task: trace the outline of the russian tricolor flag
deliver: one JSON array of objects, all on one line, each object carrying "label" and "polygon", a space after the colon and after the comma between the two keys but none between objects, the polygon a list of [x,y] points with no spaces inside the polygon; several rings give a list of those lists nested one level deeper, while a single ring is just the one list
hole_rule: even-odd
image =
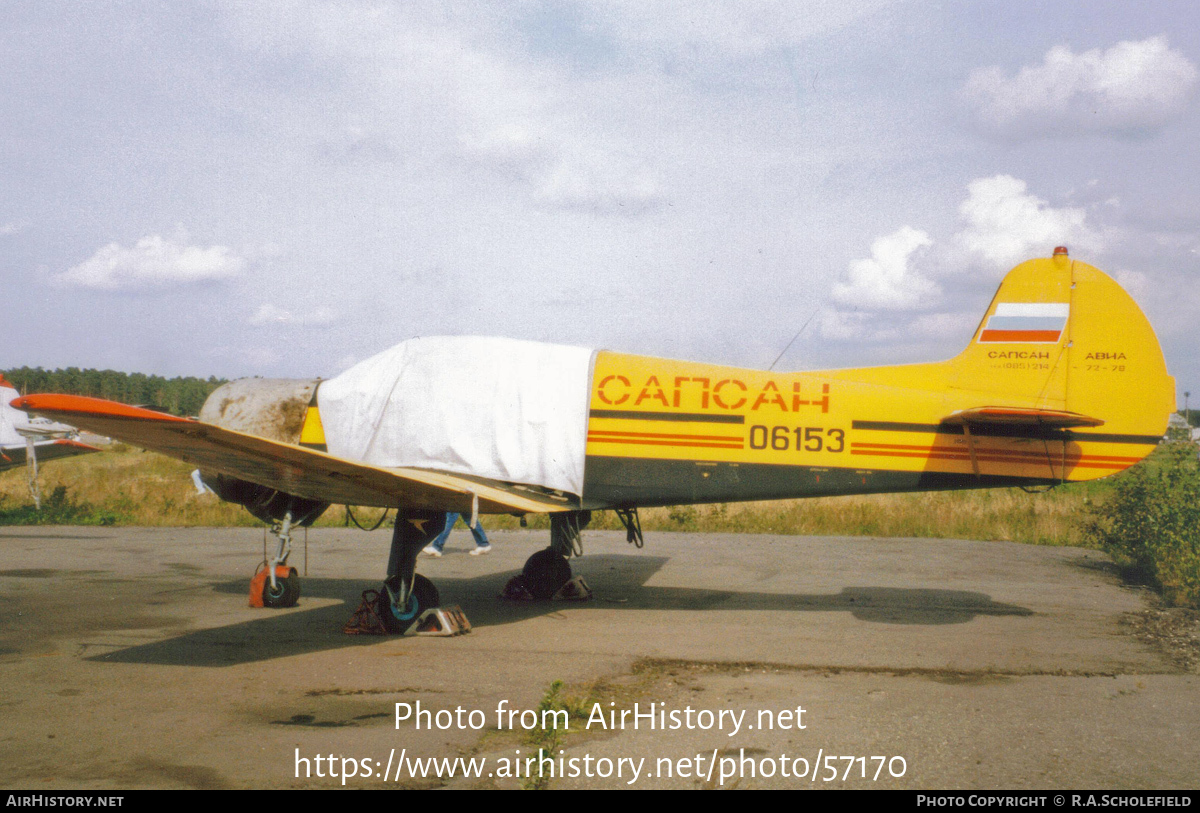
[{"label": "russian tricolor flag", "polygon": [[998,303],[995,310],[980,333],[979,343],[1057,343],[1065,327],[1069,313],[1069,303]]}]

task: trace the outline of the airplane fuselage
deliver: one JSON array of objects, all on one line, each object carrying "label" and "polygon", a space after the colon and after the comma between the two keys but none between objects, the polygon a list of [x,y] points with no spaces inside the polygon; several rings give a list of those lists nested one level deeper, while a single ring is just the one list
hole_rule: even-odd
[{"label": "airplane fuselage", "polygon": [[[595,363],[588,425],[584,505],[653,505],[774,499],[805,496],[1059,483],[1116,473],[1141,459],[1160,440],[1160,434],[1096,430],[1073,430],[1034,424],[968,427],[944,420],[957,411],[976,407],[991,397],[974,389],[948,389],[954,370],[952,362],[887,368],[886,381],[871,369],[806,373],[774,373],[600,352]],[[1013,359],[1010,351],[995,351],[990,362],[1003,371],[1025,370],[1047,376],[1053,363],[1049,358]]]}]

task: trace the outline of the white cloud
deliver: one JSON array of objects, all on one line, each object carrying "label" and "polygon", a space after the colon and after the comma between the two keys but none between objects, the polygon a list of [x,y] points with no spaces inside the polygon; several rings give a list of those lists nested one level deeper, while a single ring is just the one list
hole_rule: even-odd
[{"label": "white cloud", "polygon": [[1051,208],[1046,202],[1026,192],[1027,182],[1006,175],[973,180],[968,186],[969,197],[959,208],[960,215],[966,222],[965,228],[956,235],[957,242],[969,252],[984,257],[989,263],[1006,268],[1030,257],[1047,255],[1057,244],[1092,251],[1100,249],[1101,237],[1086,225],[1086,211],[1081,208]]},{"label": "white cloud", "polygon": [[279,326],[283,325],[314,326],[328,325],[336,321],[337,315],[330,309],[322,306],[311,311],[297,313],[283,309],[269,303],[264,303],[246,320],[249,324],[257,326]]},{"label": "white cloud", "polygon": [[962,228],[929,252],[924,251],[936,242],[926,233],[909,225],[873,241],[871,257],[850,263],[846,280],[834,285],[830,296],[836,307],[822,314],[819,324],[821,335],[829,340],[886,346],[944,343],[960,336],[965,342],[981,316],[980,302],[957,302],[955,295],[946,295],[939,281],[953,291],[960,287],[951,277],[981,273],[980,259],[1000,272],[1034,256],[1047,256],[1055,245],[1064,244],[1087,253],[1100,247],[1101,237],[1086,224],[1086,210],[1079,208],[1055,208],[1027,192],[1026,182],[1006,175],[972,180],[959,210]]},{"label": "white cloud", "polygon": [[16,234],[24,230],[29,225],[28,221],[12,221],[0,225],[0,236],[8,236]]},{"label": "white cloud", "polygon": [[1196,83],[1198,70],[1181,52],[1169,48],[1165,35],[1139,41],[1123,41],[1104,51],[1097,49],[1075,54],[1066,46],[1051,48],[1040,65],[1025,66],[1011,78],[997,65],[972,72],[963,90],[984,125],[998,133],[1018,137],[1076,134],[1082,132],[1132,132],[1159,129],[1183,109]]},{"label": "white cloud", "polygon": [[246,266],[246,261],[224,246],[203,247],[186,245],[187,234],[180,234],[174,240],[153,235],[142,238],[131,248],[126,248],[114,242],[100,248],[92,257],[60,274],[54,279],[59,283],[99,290],[125,290],[172,287],[182,285],[226,280],[235,277]]},{"label": "white cloud", "polygon": [[939,297],[941,292],[937,284],[909,267],[911,257],[917,250],[932,244],[930,237],[924,232],[906,225],[894,233],[877,238],[872,245],[872,257],[853,261],[848,269],[849,283],[835,283],[831,297],[840,304],[871,310],[908,310],[929,305]]},{"label": "white cloud", "polygon": [[[403,161],[414,166],[453,165],[455,159],[469,163],[475,176],[481,167],[515,186],[539,205],[620,214],[641,210],[659,199],[661,181],[646,162],[628,158],[646,152],[644,145],[619,130],[628,108],[638,109],[638,84],[621,75],[592,75],[592,84],[583,86],[567,65],[530,56],[512,28],[511,12],[483,2],[433,11],[418,4],[371,4],[303,0],[290,4],[227,4],[230,24],[249,49],[306,50],[344,76],[350,96],[342,102],[353,109],[371,111],[370,126],[337,124],[316,146],[322,159],[344,161]],[[335,122],[313,123],[314,132]]]}]

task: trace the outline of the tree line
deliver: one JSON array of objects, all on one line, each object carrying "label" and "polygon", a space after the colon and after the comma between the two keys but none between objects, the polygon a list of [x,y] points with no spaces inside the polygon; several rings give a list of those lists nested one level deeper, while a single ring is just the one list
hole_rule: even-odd
[{"label": "tree line", "polygon": [[210,393],[227,381],[213,377],[206,379],[191,377],[165,378],[161,376],[71,367],[49,371],[40,368],[20,367],[0,371],[7,380],[22,394],[43,393],[58,393],[102,398],[133,405],[151,406],[182,416],[195,416]]}]

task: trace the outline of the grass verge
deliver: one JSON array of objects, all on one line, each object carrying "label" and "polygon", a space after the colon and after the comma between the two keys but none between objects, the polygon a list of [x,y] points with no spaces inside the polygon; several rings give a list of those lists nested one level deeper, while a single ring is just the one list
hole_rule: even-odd
[{"label": "grass verge", "polygon": [[[1028,494],[1018,489],[854,496],[647,509],[640,512],[645,532],[769,533],[799,535],[868,535],[910,537],[948,537],[1013,541],[1055,545],[1090,545],[1083,533],[1083,520],[1092,503],[1112,489],[1107,481],[1062,487],[1046,494]],[[68,503],[89,506],[104,517],[106,524],[148,526],[259,526],[243,508],[217,500],[213,495],[197,495],[190,477],[192,465],[115,443],[104,453],[43,464],[40,480],[44,495],[62,487]],[[0,508],[14,509],[32,503],[22,468],[0,474]],[[595,513],[590,529],[617,530],[622,527],[612,511]],[[346,525],[345,509],[334,505],[317,523],[320,527]],[[518,529],[518,519],[503,515],[484,518],[486,529]],[[354,509],[355,517],[369,529],[382,512],[378,509]],[[547,517],[530,515],[529,528],[548,529]],[[63,524],[77,524],[83,520],[61,516]],[[23,514],[31,523],[37,519],[27,512]]]},{"label": "grass verge", "polygon": [[[853,535],[997,540],[1104,549],[1125,567],[1130,577],[1158,588],[1170,602],[1183,606],[1200,606],[1200,468],[1193,443],[1162,445],[1147,461],[1122,474],[1099,481],[1067,485],[1046,493],[1028,493],[1018,489],[871,495],[647,509],[639,513],[646,532],[766,533],[792,535]],[[0,473],[0,524],[84,524],[99,525],[253,527],[261,525],[243,508],[195,492],[189,464],[115,443],[106,453],[46,463],[41,470],[42,510],[33,508],[23,468]],[[621,526],[613,512],[597,512],[589,528],[619,530]],[[316,523],[322,527],[348,524],[345,509],[336,505]],[[505,515],[485,518],[488,530],[519,528],[518,519]],[[380,509],[355,509],[356,520],[369,529],[381,515]],[[528,528],[549,528],[545,515],[529,516]]]}]

